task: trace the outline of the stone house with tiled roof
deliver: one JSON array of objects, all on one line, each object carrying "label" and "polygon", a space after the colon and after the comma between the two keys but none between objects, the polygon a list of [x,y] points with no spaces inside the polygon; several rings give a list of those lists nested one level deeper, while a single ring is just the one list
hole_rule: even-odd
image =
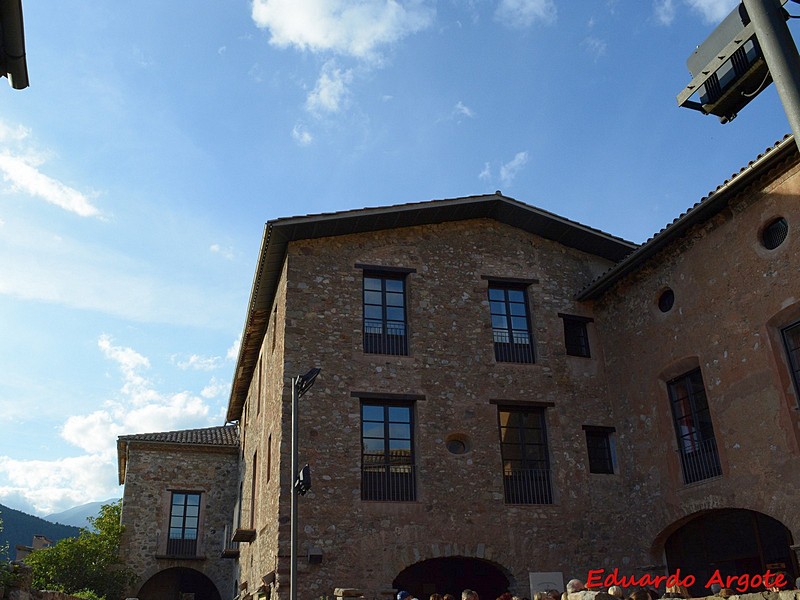
[{"label": "stone house with tiled roof", "polygon": [[270,220],[261,245],[226,418],[239,424],[239,471],[226,485],[238,495],[230,539],[239,541],[234,590],[242,598],[288,598],[291,578],[292,422],[293,380],[313,367],[322,369],[313,388],[297,399],[299,461],[311,466],[311,490],[297,500],[297,597],[305,599],[330,596],[336,588],[355,588],[372,600],[405,588],[417,597],[472,588],[491,600],[507,589],[524,597],[541,588],[562,588],[569,578],[614,571],[630,578],[681,571],[694,577],[693,593],[700,596],[712,575],[758,574],[768,569],[796,577],[800,505],[792,490],[800,481],[800,258],[800,158],[792,137],[774,146],[642,246],[497,194]]},{"label": "stone house with tiled roof", "polygon": [[238,429],[234,424],[220,427],[120,436],[117,442],[119,483],[124,485],[122,523],[125,527],[121,546],[124,561],[139,577],[132,595],[142,600],[159,600],[163,598],[178,598],[180,594],[191,594],[195,600],[217,600],[234,596],[235,564],[223,555],[230,549],[225,542],[237,499],[236,482],[239,468],[239,444]]}]

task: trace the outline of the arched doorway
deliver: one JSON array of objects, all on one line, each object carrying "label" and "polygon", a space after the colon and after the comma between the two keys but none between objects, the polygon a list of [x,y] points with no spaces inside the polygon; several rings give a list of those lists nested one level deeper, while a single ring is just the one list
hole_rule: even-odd
[{"label": "arched doorway", "polygon": [[[792,539],[790,531],[779,521],[759,512],[741,509],[719,509],[703,513],[681,526],[668,537],[665,543],[666,563],[671,574],[679,567],[682,575],[691,574],[697,579],[691,590],[693,597],[709,595],[705,586],[717,570],[722,577],[763,574],[769,569],[772,573],[785,572],[787,581],[793,583],[798,572],[795,555],[791,549]],[[763,590],[763,586],[752,590]]]},{"label": "arched doorway", "polygon": [[220,594],[212,580],[201,572],[188,568],[176,567],[163,570],[154,575],[144,583],[136,596],[141,600],[221,600]]},{"label": "arched doorway", "polygon": [[509,579],[500,568],[491,562],[475,558],[459,557],[445,557],[426,560],[407,567],[393,580],[393,586],[399,590],[405,590],[421,600],[426,599],[434,592],[442,594],[450,593],[460,600],[462,590],[468,588],[477,591],[481,600],[494,600],[509,588]]}]

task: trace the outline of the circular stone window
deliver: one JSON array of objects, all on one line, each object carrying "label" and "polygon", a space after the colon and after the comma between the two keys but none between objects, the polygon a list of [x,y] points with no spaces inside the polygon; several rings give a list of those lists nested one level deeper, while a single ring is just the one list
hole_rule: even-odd
[{"label": "circular stone window", "polygon": [[674,292],[671,288],[666,288],[661,294],[658,299],[658,306],[659,310],[663,313],[669,312],[672,308],[674,304],[675,297]]},{"label": "circular stone window", "polygon": [[761,242],[764,247],[769,250],[773,250],[782,244],[786,239],[788,232],[788,223],[785,218],[780,217],[770,222],[763,230],[761,234]]},{"label": "circular stone window", "polygon": [[447,450],[452,454],[459,455],[467,453],[472,448],[468,437],[462,434],[451,434],[446,438],[445,443]]}]

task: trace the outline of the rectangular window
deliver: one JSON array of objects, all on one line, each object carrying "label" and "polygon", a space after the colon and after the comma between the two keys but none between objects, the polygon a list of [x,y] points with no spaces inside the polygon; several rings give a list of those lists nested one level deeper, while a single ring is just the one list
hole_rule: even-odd
[{"label": "rectangular window", "polygon": [[413,412],[411,403],[372,401],[363,401],[361,406],[362,424],[362,471],[361,500],[393,501],[412,501],[416,499],[414,446],[413,441]]},{"label": "rectangular window", "polygon": [[364,353],[394,355],[408,355],[407,339],[405,273],[385,273],[365,272],[363,279],[363,301]]},{"label": "rectangular window", "polygon": [[169,529],[167,548],[167,554],[171,556],[195,556],[197,551],[197,544],[199,525],[200,493],[184,492],[173,492],[171,502]]},{"label": "rectangular window", "polygon": [[550,474],[550,470],[545,428],[544,409],[538,408],[519,407],[507,408],[499,407],[498,412],[501,455],[503,466],[505,501],[511,504],[553,504]]},{"label": "rectangular window", "polygon": [[614,474],[615,455],[613,441],[614,428],[609,427],[583,426],[586,436],[587,448],[589,463],[589,472],[599,474]]},{"label": "rectangular window", "polygon": [[252,464],[251,479],[250,515],[250,529],[254,529],[255,525],[257,506],[257,487],[258,471],[257,466],[258,462],[257,450],[253,454]]},{"label": "rectangular window", "polygon": [[591,318],[563,314],[559,313],[559,317],[563,319],[566,355],[590,358],[590,351],[587,323],[592,322]]},{"label": "rectangular window", "polygon": [[684,483],[689,484],[721,475],[721,467],[709,408],[700,369],[696,369],[669,382],[668,387],[682,468]]},{"label": "rectangular window", "polygon": [[501,362],[524,363],[533,363],[535,359],[531,331],[526,289],[522,286],[497,283],[490,283],[488,290],[496,361]]},{"label": "rectangular window", "polygon": [[800,402],[800,322],[798,322],[782,330],[783,339],[789,362],[793,381],[798,399]]}]

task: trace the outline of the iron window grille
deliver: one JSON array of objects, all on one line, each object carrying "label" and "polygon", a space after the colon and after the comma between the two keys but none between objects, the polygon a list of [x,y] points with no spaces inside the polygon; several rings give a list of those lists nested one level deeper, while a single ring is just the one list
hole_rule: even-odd
[{"label": "iron window grille", "polygon": [[364,272],[363,281],[363,345],[365,353],[392,355],[408,355],[407,332],[405,274]]},{"label": "iron window grille", "polygon": [[782,334],[784,345],[789,362],[791,374],[794,385],[795,391],[800,400],[800,321],[790,326],[783,329]]},{"label": "iron window grille", "polygon": [[701,372],[699,368],[668,382],[668,387],[682,470],[684,483],[688,484],[719,476],[722,474],[712,421]]},{"label": "iron window grille", "polygon": [[363,401],[361,408],[362,421],[361,494],[362,500],[384,501],[416,501],[416,473],[413,438],[413,412],[411,403],[405,403],[374,401]]},{"label": "iron window grille", "polygon": [[498,411],[501,456],[502,460],[505,502],[509,504],[553,504],[553,499],[549,458],[546,437],[544,410],[540,408],[506,408],[500,407]]},{"label": "iron window grille", "polygon": [[530,315],[525,287],[494,283],[490,283],[488,290],[488,295],[490,307],[495,355],[495,361],[500,362],[523,363],[535,363],[535,358],[530,323]]},{"label": "iron window grille", "polygon": [[197,551],[197,543],[199,527],[200,493],[184,492],[173,492],[171,501],[169,531],[167,546],[167,554],[171,556],[195,556]]}]

